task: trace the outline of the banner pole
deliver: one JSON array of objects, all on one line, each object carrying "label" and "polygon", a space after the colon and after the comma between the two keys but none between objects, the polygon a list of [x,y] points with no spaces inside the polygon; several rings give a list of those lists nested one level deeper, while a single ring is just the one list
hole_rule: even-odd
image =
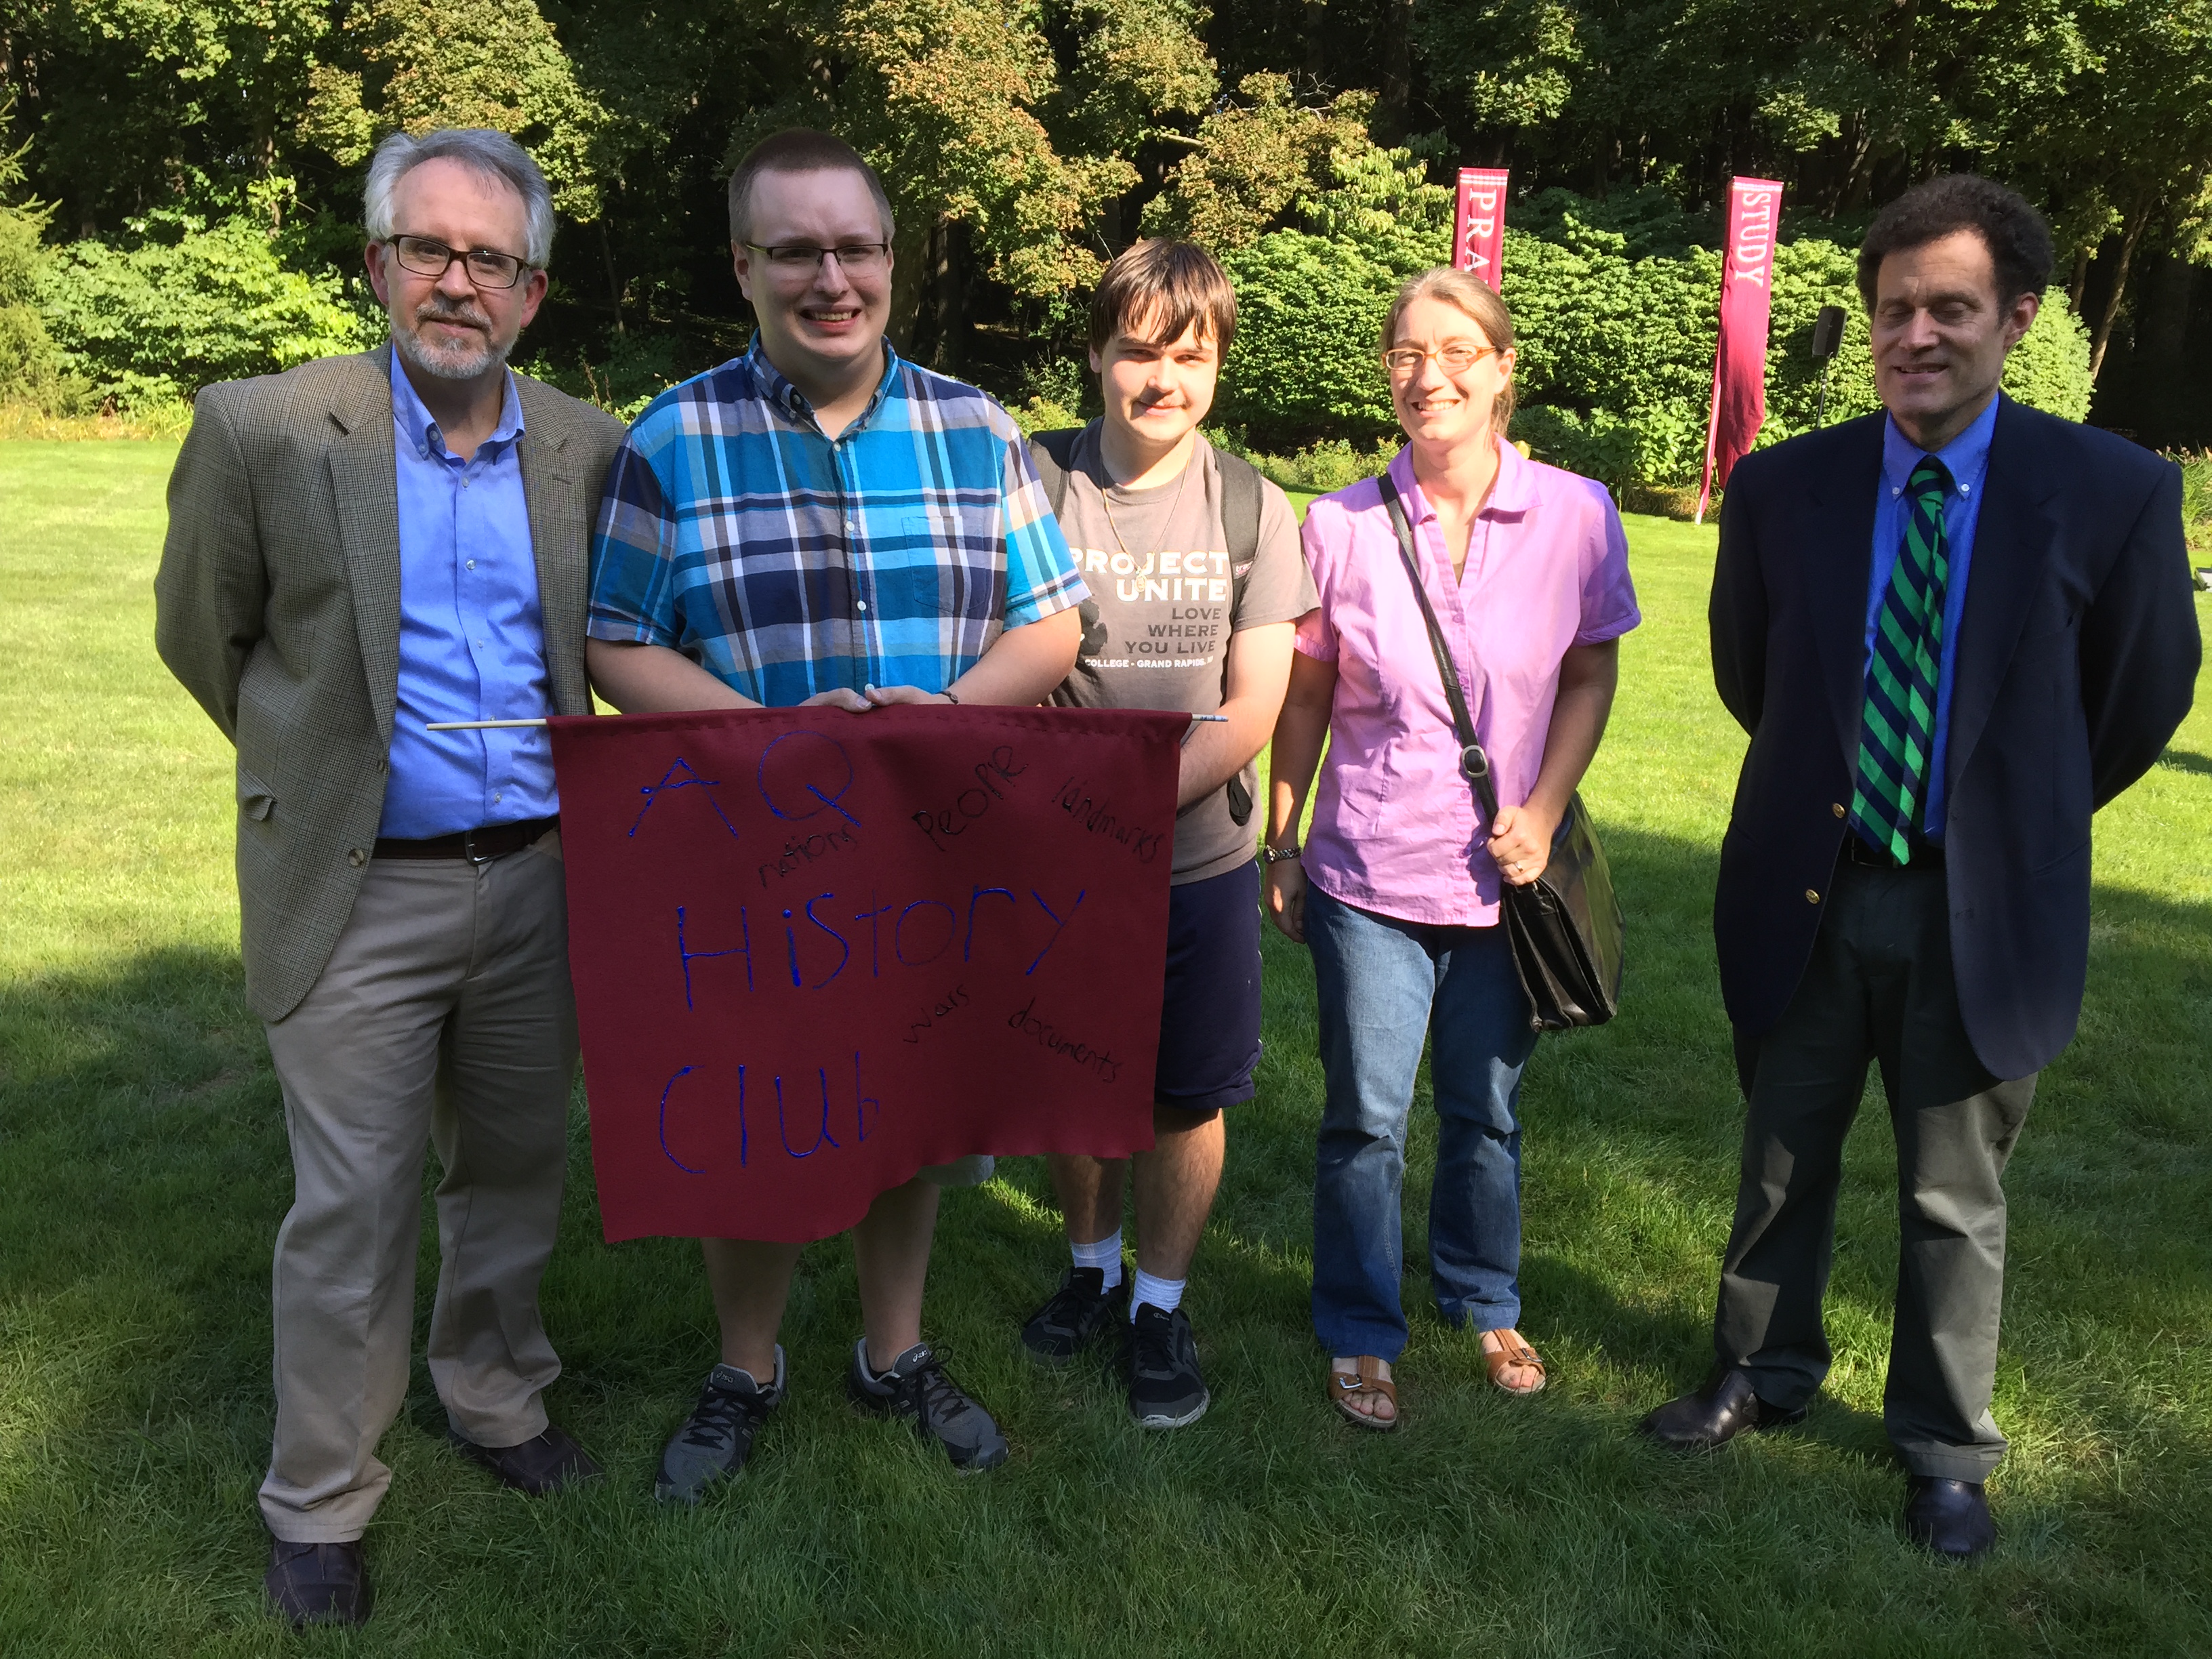
[{"label": "banner pole", "polygon": [[1708,429],[1698,501],[1693,522],[1701,526],[1709,503],[1715,456],[1721,392],[1721,350],[1720,336],[1717,331],[1716,356],[1709,411]]},{"label": "banner pole", "polygon": [[[548,724],[544,718],[468,721],[427,722],[424,729],[430,732],[530,728],[544,727]],[[1216,714],[1198,714],[1188,717],[1194,723],[1228,723],[1228,717]]]}]

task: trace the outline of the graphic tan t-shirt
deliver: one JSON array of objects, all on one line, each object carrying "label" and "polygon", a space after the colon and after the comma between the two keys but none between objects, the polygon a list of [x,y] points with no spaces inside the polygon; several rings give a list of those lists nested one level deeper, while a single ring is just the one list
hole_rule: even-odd
[{"label": "graphic tan t-shirt", "polygon": [[[1249,570],[1231,570],[1216,453],[1200,436],[1182,478],[1161,487],[1132,491],[1112,484],[1099,457],[1099,422],[1092,422],[1075,443],[1059,522],[1093,596],[1080,606],[1084,631],[1076,665],[1050,699],[1059,707],[1173,708],[1195,714],[1218,713],[1223,701],[1228,644],[1234,632],[1299,618],[1318,604],[1289,501],[1273,483],[1261,482],[1258,547]],[[1235,821],[1228,787],[1216,789],[1179,812],[1175,829],[1172,881],[1179,884],[1224,873],[1252,859],[1265,812],[1257,799],[1256,765],[1247,764],[1237,781],[1252,807],[1244,824]]]}]

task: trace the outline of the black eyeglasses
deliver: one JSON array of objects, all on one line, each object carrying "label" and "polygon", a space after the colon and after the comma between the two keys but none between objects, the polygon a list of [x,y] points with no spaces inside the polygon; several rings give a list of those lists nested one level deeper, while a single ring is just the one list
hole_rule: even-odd
[{"label": "black eyeglasses", "polygon": [[512,289],[532,267],[526,259],[489,249],[457,250],[433,239],[400,234],[390,240],[401,267],[415,274],[441,280],[454,261],[462,262],[471,282],[480,289]]},{"label": "black eyeglasses", "polygon": [[879,271],[889,263],[890,244],[879,241],[842,244],[830,248],[802,244],[769,246],[747,243],[747,246],[765,256],[770,269],[784,272],[813,271],[818,270],[826,256],[834,255],[839,264],[848,274],[869,275]]}]

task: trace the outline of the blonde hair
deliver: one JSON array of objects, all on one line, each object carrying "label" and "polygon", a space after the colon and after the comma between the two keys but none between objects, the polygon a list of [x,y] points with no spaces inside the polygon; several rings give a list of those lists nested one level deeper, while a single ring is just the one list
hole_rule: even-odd
[{"label": "blonde hair", "polygon": [[[1432,298],[1458,308],[1479,326],[1489,344],[1502,354],[1515,349],[1515,331],[1510,312],[1498,295],[1472,273],[1449,267],[1438,267],[1419,273],[1404,282],[1390,306],[1382,331],[1378,349],[1385,353],[1394,347],[1403,313],[1417,301]],[[1498,436],[1505,437],[1516,402],[1515,380],[1510,376],[1494,401],[1491,422]]]}]

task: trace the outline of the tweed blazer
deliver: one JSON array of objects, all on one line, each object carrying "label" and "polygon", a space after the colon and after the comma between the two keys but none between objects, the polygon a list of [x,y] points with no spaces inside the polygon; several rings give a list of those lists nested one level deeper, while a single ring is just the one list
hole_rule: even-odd
[{"label": "tweed blazer", "polygon": [[[220,384],[204,389],[168,487],[169,524],[156,584],[156,646],[163,660],[236,748],[237,865],[247,1003],[264,1020],[283,1019],[314,985],[349,917],[381,820],[397,694],[402,597],[389,344],[370,353],[319,360],[276,375]],[[613,417],[522,375],[515,376],[526,429],[518,445],[538,580],[550,690],[557,713],[586,714],[592,707],[583,656],[589,543],[605,476],[624,429]]]}]

